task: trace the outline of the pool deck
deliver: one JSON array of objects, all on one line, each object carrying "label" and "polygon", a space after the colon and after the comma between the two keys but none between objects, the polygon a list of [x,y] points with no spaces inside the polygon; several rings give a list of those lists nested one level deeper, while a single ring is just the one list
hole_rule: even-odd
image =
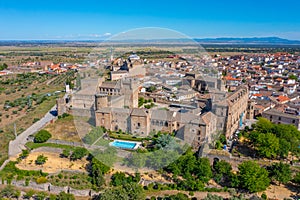
[{"label": "pool deck", "polygon": [[137,142],[133,141],[123,140],[116,139],[109,143],[110,146],[113,146],[112,143],[115,142],[124,142],[137,144],[133,147],[135,148],[129,149],[131,148],[123,148],[114,146],[115,147],[120,149],[135,150],[139,148],[142,143],[143,142]]}]

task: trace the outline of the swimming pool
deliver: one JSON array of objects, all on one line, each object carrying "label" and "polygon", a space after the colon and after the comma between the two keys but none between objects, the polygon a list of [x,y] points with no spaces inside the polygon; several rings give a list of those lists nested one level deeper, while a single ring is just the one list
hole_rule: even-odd
[{"label": "swimming pool", "polygon": [[110,146],[118,147],[116,148],[129,149],[134,149],[138,148],[139,144],[137,142],[125,141],[116,140],[112,142],[111,141]]}]

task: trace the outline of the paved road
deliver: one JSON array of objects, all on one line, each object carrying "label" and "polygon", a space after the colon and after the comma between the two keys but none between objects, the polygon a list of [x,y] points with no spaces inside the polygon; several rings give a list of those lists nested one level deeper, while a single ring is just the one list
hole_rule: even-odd
[{"label": "paved road", "polygon": [[56,104],[51,110],[51,111],[49,112],[41,119],[19,135],[18,135],[16,139],[12,141],[10,141],[9,146],[9,157],[15,156],[23,151],[21,150],[24,149],[25,149],[25,145],[27,142],[27,137],[35,133],[44,127],[47,123],[56,118],[56,116],[52,115],[51,112],[56,110]]}]

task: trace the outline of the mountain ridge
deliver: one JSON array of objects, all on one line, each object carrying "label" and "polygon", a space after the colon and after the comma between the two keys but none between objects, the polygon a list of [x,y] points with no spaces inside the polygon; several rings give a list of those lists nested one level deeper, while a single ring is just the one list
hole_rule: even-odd
[{"label": "mountain ridge", "polygon": [[208,43],[212,44],[216,43],[223,44],[294,44],[299,45],[300,43],[300,41],[298,40],[291,40],[278,37],[220,37],[216,38],[199,38],[193,39],[196,41],[200,43]]}]

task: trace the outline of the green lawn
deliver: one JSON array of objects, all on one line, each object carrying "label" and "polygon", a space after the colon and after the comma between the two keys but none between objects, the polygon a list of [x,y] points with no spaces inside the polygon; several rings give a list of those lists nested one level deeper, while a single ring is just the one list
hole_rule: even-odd
[{"label": "green lawn", "polygon": [[121,134],[113,133],[109,133],[109,135],[111,138],[123,140],[136,141],[140,141],[140,142],[144,140],[146,139],[144,138],[138,138],[134,136],[127,134],[119,133]]},{"label": "green lawn", "polygon": [[101,139],[97,141],[96,144],[97,146],[101,146],[108,147],[110,142],[111,142],[111,141],[103,139]]},{"label": "green lawn", "polygon": [[27,145],[26,146],[32,150],[35,149],[42,147],[48,147],[57,148],[64,149],[72,151],[79,147],[77,147],[66,145],[51,143],[39,143],[29,142],[25,144]]}]

